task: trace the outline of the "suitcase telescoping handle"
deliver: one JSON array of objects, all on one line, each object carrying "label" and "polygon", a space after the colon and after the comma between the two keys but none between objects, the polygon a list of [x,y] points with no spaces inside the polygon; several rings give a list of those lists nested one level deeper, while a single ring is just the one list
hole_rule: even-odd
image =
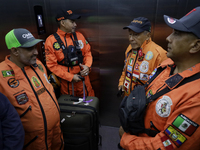
[{"label": "suitcase telescoping handle", "polygon": [[[81,76],[78,77],[82,80],[83,84],[83,99],[81,100],[80,101],[78,97],[78,102],[73,102],[73,104],[77,104],[81,102],[89,103],[90,102],[94,100],[92,99],[91,99],[87,101],[86,102],[85,93],[85,78]],[[74,97],[74,90],[73,81],[72,83],[72,93]]]},{"label": "suitcase telescoping handle", "polygon": [[83,84],[83,101],[85,101],[85,78],[81,76],[78,77],[82,80]]},{"label": "suitcase telescoping handle", "polygon": [[[85,99],[85,78],[81,76],[78,77],[82,80],[83,84],[83,102]],[[72,81],[72,96],[74,96],[74,85]]]}]

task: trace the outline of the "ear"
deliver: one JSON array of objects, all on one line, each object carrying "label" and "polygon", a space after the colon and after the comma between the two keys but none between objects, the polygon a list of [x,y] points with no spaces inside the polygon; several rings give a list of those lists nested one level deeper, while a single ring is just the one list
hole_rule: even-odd
[{"label": "ear", "polygon": [[200,39],[196,39],[192,44],[191,46],[193,47],[188,51],[191,53],[196,53],[200,51]]},{"label": "ear", "polygon": [[60,25],[64,26],[64,21],[62,19],[60,22]]},{"label": "ear", "polygon": [[147,40],[149,40],[151,36],[151,32],[147,32],[146,34],[147,36]]},{"label": "ear", "polygon": [[11,49],[11,54],[16,55],[14,56],[18,56],[19,52],[17,48],[13,47]]}]

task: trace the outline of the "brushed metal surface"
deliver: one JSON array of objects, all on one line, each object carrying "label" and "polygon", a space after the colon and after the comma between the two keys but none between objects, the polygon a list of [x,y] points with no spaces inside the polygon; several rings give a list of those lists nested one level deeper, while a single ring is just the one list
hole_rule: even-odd
[{"label": "brushed metal surface", "polygon": [[[64,6],[83,16],[77,22],[77,30],[83,33],[91,45],[94,61],[90,75],[91,81],[97,97],[100,99],[100,117],[102,125],[115,126],[119,126],[118,109],[121,99],[116,97],[118,81],[123,67],[124,53],[129,43],[128,40],[128,34],[127,30],[123,30],[123,27],[128,25],[133,19],[133,18],[141,16],[146,17],[152,22],[152,39],[166,50],[166,37],[173,31],[164,23],[163,16],[165,14],[174,17],[179,18],[195,7],[200,6],[200,1],[198,0],[154,0],[85,0],[11,0],[5,1],[1,0],[0,3],[0,16],[1,20],[0,27],[0,45],[1,49],[0,54],[0,61],[3,61],[5,57],[9,52],[6,47],[4,38],[7,32],[14,28],[25,28],[31,31],[35,37],[45,39],[57,30],[57,25],[55,21],[55,16],[57,8]],[[46,33],[38,36],[34,11],[34,5],[39,5],[43,7],[44,18],[46,29]],[[39,54],[38,58],[43,61],[43,53],[42,44],[38,45]]]}]

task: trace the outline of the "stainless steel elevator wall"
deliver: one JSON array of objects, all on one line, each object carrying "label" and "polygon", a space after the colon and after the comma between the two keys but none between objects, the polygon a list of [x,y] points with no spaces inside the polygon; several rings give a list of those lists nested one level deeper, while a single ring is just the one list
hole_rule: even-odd
[{"label": "stainless steel elevator wall", "polygon": [[[117,87],[119,78],[123,67],[124,53],[129,43],[127,30],[123,30],[123,27],[128,25],[133,19],[133,18],[141,16],[146,17],[152,22],[152,39],[166,50],[166,37],[173,31],[164,23],[163,16],[165,14],[174,17],[179,18],[195,7],[200,6],[200,0],[122,0],[9,0],[5,1],[1,0],[0,3],[0,45],[1,49],[0,54],[0,61],[3,61],[5,57],[9,52],[6,47],[4,38],[7,32],[14,28],[25,28],[31,31],[36,38],[46,39],[48,36],[56,31],[57,27],[54,17],[57,8],[65,6],[73,11],[82,15],[82,18],[77,21],[77,30],[83,33],[91,45],[94,62],[92,67],[92,71],[90,75],[92,84],[95,91],[96,95],[100,100],[100,120],[103,125],[119,126],[118,112],[118,108],[121,98],[117,98]],[[34,6],[36,5],[42,6],[43,10],[45,27],[46,27],[46,34],[38,35],[34,11]],[[43,61],[43,53],[42,44],[38,45],[39,53],[38,58]]]}]

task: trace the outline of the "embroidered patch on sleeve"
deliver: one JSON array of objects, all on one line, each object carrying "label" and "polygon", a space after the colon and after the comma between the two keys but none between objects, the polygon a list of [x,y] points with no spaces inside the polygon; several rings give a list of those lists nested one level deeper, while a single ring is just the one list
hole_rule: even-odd
[{"label": "embroidered patch on sleeve", "polygon": [[60,48],[60,46],[58,42],[56,42],[53,44],[53,48],[56,50],[59,50]]},{"label": "embroidered patch on sleeve", "polygon": [[177,147],[179,147],[188,139],[184,136],[174,128],[170,125],[165,131],[164,131],[166,135],[170,138]]},{"label": "embroidered patch on sleeve", "polygon": [[174,149],[168,137],[166,136],[165,136],[161,138],[161,140],[166,150],[173,150]]},{"label": "embroidered patch on sleeve", "polygon": [[14,71],[12,70],[4,70],[2,71],[3,77],[7,77],[14,76]]},{"label": "embroidered patch on sleeve", "polygon": [[182,114],[180,114],[174,121],[172,124],[180,130],[186,134],[190,136],[194,133],[199,126],[199,125],[188,118]]}]

